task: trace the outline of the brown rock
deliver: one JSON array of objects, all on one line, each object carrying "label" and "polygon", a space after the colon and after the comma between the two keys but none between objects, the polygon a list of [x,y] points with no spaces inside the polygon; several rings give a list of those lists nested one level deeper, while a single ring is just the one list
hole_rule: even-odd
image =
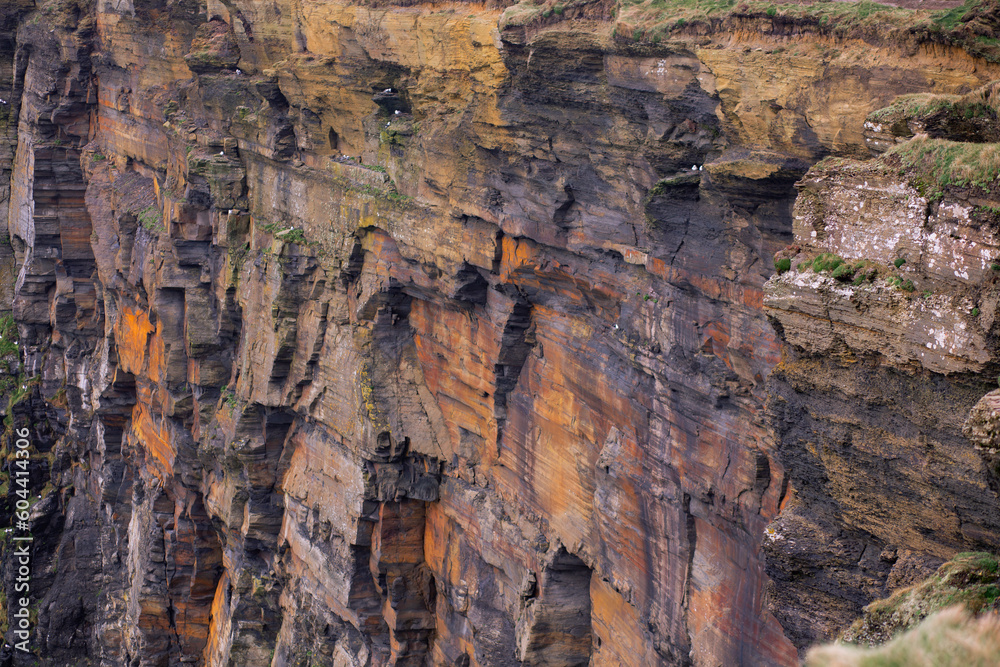
[{"label": "brown rock", "polygon": [[[499,667],[518,664],[791,665],[804,638],[827,633],[893,576],[889,553],[914,564],[972,541],[997,541],[980,459],[956,435],[959,416],[981,392],[975,373],[992,365],[988,331],[962,314],[974,280],[985,279],[986,232],[950,200],[927,216],[908,251],[925,253],[918,279],[942,285],[942,303],[863,295],[873,316],[865,320],[837,285],[785,275],[764,292],[774,253],[791,242],[793,184],[811,160],[828,153],[863,154],[862,118],[901,91],[973,89],[997,69],[960,51],[921,47],[906,61],[895,46],[846,43],[835,57],[809,36],[798,54],[744,48],[786,39],[754,28],[634,49],[612,39],[607,3],[572,9],[574,20],[498,30],[501,8],[269,2],[153,3],[126,1],[0,12],[0,72],[18,109],[16,153],[9,122],[0,124],[0,178],[12,173],[10,192],[1,189],[18,276],[12,308],[22,329],[25,368],[42,379],[18,417],[38,423],[37,477],[56,489],[36,512],[41,570],[53,572],[56,553],[75,569],[38,580],[38,639],[52,665],[84,658],[103,665],[438,664]],[[814,196],[812,225],[842,245],[893,210],[879,187],[917,196],[883,172],[863,194],[880,213],[875,220],[854,220],[847,186],[807,179],[800,206]],[[822,574],[828,542],[841,569],[823,582],[830,612],[818,613],[791,573]],[[956,349],[929,349],[931,308],[968,335]],[[774,519],[809,538],[790,551],[764,533]],[[965,277],[943,272],[944,260],[961,262]],[[820,251],[810,239],[795,239],[804,254]],[[900,418],[887,402],[917,406]],[[766,317],[782,322],[786,348]]]}]

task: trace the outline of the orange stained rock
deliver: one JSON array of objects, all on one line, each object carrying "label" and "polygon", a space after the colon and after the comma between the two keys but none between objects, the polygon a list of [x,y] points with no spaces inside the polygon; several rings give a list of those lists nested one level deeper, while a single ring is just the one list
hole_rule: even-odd
[{"label": "orange stained rock", "polygon": [[162,322],[157,322],[156,329],[150,342],[149,359],[147,370],[150,380],[158,383],[165,374],[167,358],[165,341],[161,331],[163,327]]},{"label": "orange stained rock", "polygon": [[221,563],[221,553],[210,539],[215,537],[214,533],[199,528],[192,516],[181,516],[179,506],[175,512],[173,531],[168,529],[170,560],[174,570],[168,581],[172,591],[171,602],[173,609],[173,625],[177,633],[182,652],[191,655],[201,654],[205,647],[209,633],[209,623],[217,589],[215,578],[216,567]]},{"label": "orange stained rock", "polygon": [[797,651],[784,635],[778,622],[764,607],[763,577],[759,575],[763,565],[755,555],[710,521],[695,518],[697,547],[691,566],[687,619],[693,648],[700,655],[723,664],[736,664],[746,644],[763,647],[762,653],[772,658],[774,664],[797,664]]},{"label": "orange stained rock", "polygon": [[446,422],[453,451],[459,451],[462,429],[479,436],[486,442],[494,442],[497,424],[493,415],[493,392],[496,360],[499,353],[500,335],[491,323],[466,313],[421,300],[414,300],[409,319],[415,331],[414,340],[427,387],[435,396]]},{"label": "orange stained rock", "polygon": [[418,501],[406,501],[402,502],[385,502],[380,505],[377,528],[373,533],[372,548],[373,558],[384,564],[398,565],[407,564],[415,565],[424,562],[423,530],[425,523],[425,503]]},{"label": "orange stained rock", "polygon": [[467,71],[478,82],[491,88],[499,86],[506,71],[494,35],[500,10],[473,3],[448,3],[436,5],[433,14],[416,7],[371,8],[339,3],[306,3],[301,8],[303,15],[302,30],[309,52],[326,56],[343,57],[350,54],[345,52],[342,33],[345,29],[357,35],[374,58],[398,63],[415,69],[425,67],[434,71]]},{"label": "orange stained rock", "polygon": [[204,653],[208,661],[220,661],[223,651],[223,644],[227,642],[231,628],[231,611],[226,601],[229,584],[229,576],[228,569],[223,571],[215,590],[210,611],[210,619],[209,634]]},{"label": "orange stained rock", "polygon": [[[902,56],[898,45],[879,46],[856,40],[829,41],[817,35],[796,42],[796,49],[775,50],[776,42],[750,29],[721,35],[731,48],[697,48],[697,57],[713,75],[721,104],[718,114],[725,119],[739,119],[730,126],[740,144],[768,148],[792,154],[817,157],[815,147],[820,144],[837,153],[864,147],[862,129],[866,114],[889,104],[895,96],[914,89],[938,93],[951,93],[972,89],[989,79],[997,78],[1000,67],[973,57],[961,48],[925,42]],[[804,142],[800,128],[804,123],[816,137],[816,143]],[[857,71],[866,71],[868,76],[858,77]]]},{"label": "orange stained rock", "polygon": [[136,375],[142,374],[145,369],[145,359],[150,335],[153,331],[153,327],[146,312],[126,306],[120,309],[119,317],[115,325],[115,336],[120,363],[123,369]]},{"label": "orange stained rock", "polygon": [[643,422],[645,410],[633,403],[629,382],[594,382],[594,377],[616,369],[606,352],[580,345],[581,328],[587,324],[538,306],[536,312],[538,346],[544,355],[533,354],[524,365],[518,387],[509,401],[509,419],[505,428],[497,473],[504,494],[534,504],[538,511],[549,517],[553,528],[566,545],[573,547],[588,542],[593,511],[594,465],[607,433],[614,423],[626,432]]},{"label": "orange stained rock", "polygon": [[357,536],[359,528],[359,515],[364,493],[363,475],[354,458],[346,449],[334,443],[330,434],[312,433],[299,430],[294,433],[286,446],[294,449],[286,468],[277,483],[277,487],[284,493],[308,506],[323,508],[318,516],[322,520],[331,521],[341,535]]},{"label": "orange stained rock", "polygon": [[[853,47],[827,57],[828,42],[808,38],[795,49],[744,50],[740,40],[765,39],[755,31],[706,37],[685,53],[660,60],[633,57],[610,45],[611,24],[554,19],[503,42],[496,29],[500,10],[478,2],[367,7],[338,0],[252,0],[213,8],[238,30],[244,64],[259,91],[276,79],[299,120],[290,117],[306,169],[273,158],[268,129],[231,126],[247,173],[245,193],[255,214],[298,225],[329,252],[323,271],[345,258],[356,232],[367,249],[359,293],[377,309],[391,281],[411,296],[405,371],[420,363],[420,372],[392,378],[397,396],[365,398],[398,406],[393,436],[429,433],[479,463],[461,468],[447,455],[439,501],[424,506],[383,503],[372,544],[371,508],[355,385],[372,338],[350,332],[359,319],[341,285],[329,287],[330,311],[311,322],[298,310],[294,335],[271,314],[307,297],[299,279],[268,259],[261,268],[248,261],[240,278],[242,368],[240,395],[270,411],[288,407],[289,391],[270,388],[275,356],[295,350],[285,387],[306,386],[293,419],[304,426],[282,444],[225,440],[243,468],[235,475],[220,465],[200,479],[211,513],[245,535],[271,519],[240,494],[274,490],[271,507],[284,508],[281,540],[288,544],[282,632],[293,639],[298,619],[333,613],[375,637],[379,596],[366,557],[344,564],[370,545],[381,568],[428,565],[441,586],[431,664],[456,664],[464,651],[472,667],[484,667],[483,638],[491,631],[468,605],[499,590],[490,602],[508,623],[518,614],[518,581],[561,541],[593,566],[591,621],[599,639],[591,666],[658,664],[654,641],[696,642],[696,664],[740,664],[736,649],[765,647],[762,663],[795,664],[796,655],[763,608],[757,538],[762,520],[773,516],[780,484],[771,483],[765,510],[745,512],[760,465],[750,451],[771,453],[753,423],[753,399],[731,395],[734,411],[710,406],[720,391],[674,367],[647,342],[714,354],[745,381],[777,362],[779,348],[761,311],[760,273],[726,280],[703,257],[675,267],[643,247],[639,192],[654,185],[652,160],[663,149],[629,133],[646,129],[615,112],[609,91],[657,91],[665,102],[702,87],[706,113],[716,103],[723,136],[794,151],[863,150],[859,122],[894,77],[953,91],[1000,69],[967,59],[964,72],[936,71],[943,58],[916,51],[921,71],[907,78],[896,49]],[[134,17],[105,7],[97,11],[96,107],[88,136],[121,168],[165,172],[173,190],[184,191],[186,148],[228,131],[231,110],[214,104],[221,91],[244,99],[264,124],[282,115],[261,107],[236,73],[194,77],[184,61],[194,23],[151,32]],[[166,391],[186,380],[209,387],[230,382],[228,370],[188,357],[200,302],[190,290],[179,310],[122,308],[114,330],[121,369],[139,378],[129,440],[173,494],[186,485],[191,465],[171,444],[182,428],[201,430],[163,416],[191,409]],[[220,662],[239,632],[227,599],[230,583],[255,568],[236,541],[226,541],[228,574],[216,584],[212,556],[192,522],[214,532],[215,522],[182,519],[179,509],[159,527],[169,547],[165,569],[171,593],[146,603],[147,620],[186,651],[207,641],[205,662]],[[539,239],[551,233],[517,220],[517,212],[477,201],[502,164],[484,154],[498,150],[531,166],[567,159],[557,170],[588,163],[609,186],[607,211],[580,198],[581,216],[568,234],[569,252],[512,234],[522,224]],[[505,313],[493,303],[456,307],[452,268],[464,261],[493,272],[497,238],[502,238],[498,279],[583,317],[570,317],[533,303],[531,336],[538,340],[507,399],[506,422],[497,423],[497,375]],[[337,130],[342,151],[369,159],[376,149],[363,120],[373,112],[369,75],[398,76],[424,133],[376,150],[410,203],[386,200],[366,186],[382,187],[382,177],[363,167],[323,166],[331,147],[307,125]],[[547,150],[538,146],[536,108],[517,79],[522,73],[554,84],[555,93],[597,95],[587,114],[606,115],[607,136],[577,142],[552,129]],[[175,205],[153,180],[173,240],[209,240],[209,213]],[[636,221],[634,246],[618,245],[626,263],[586,261],[620,213]],[[603,71],[594,83],[549,79],[547,56]],[[661,295],[681,286],[686,297],[624,309],[619,304],[640,285]],[[545,171],[499,194],[550,202]],[[719,506],[698,510],[697,540],[690,539],[682,497],[701,497],[712,490]],[[151,300],[176,259],[162,238],[163,255],[143,278]],[[88,228],[65,226],[63,254],[86,254]],[[164,115],[168,97],[183,101],[196,134]],[[644,349],[607,334],[615,322],[641,330]],[[138,16],[164,28],[169,11],[144,6]],[[14,180],[12,202],[30,202],[22,177]],[[811,148],[798,134],[804,118],[818,137]],[[307,590],[317,609],[294,600],[294,589]],[[103,246],[114,235],[110,219],[97,233]],[[231,409],[215,425],[232,435]],[[136,285],[118,280],[107,288],[125,294]],[[95,307],[75,284],[77,307]],[[402,633],[390,637],[397,652],[410,640]],[[755,181],[774,172],[767,166],[745,176]],[[20,171],[35,158],[30,151],[17,156]],[[688,546],[697,550],[690,574]],[[307,108],[320,122],[304,122]],[[847,465],[826,456],[827,467]]]},{"label": "orange stained rock", "polygon": [[653,650],[652,639],[646,631],[638,609],[624,600],[621,594],[599,576],[592,576],[591,581],[592,626],[596,645],[592,658],[591,667],[617,667],[630,664],[641,665],[650,665],[657,664],[656,656]]},{"label": "orange stained rock", "polygon": [[160,168],[166,168],[171,158],[167,137],[159,127],[159,123],[152,120],[136,123],[134,117],[120,113],[111,108],[101,107],[97,119],[97,126],[100,134],[106,143],[108,152],[118,155],[140,156],[145,163]]},{"label": "orange stained rock", "polygon": [[511,281],[512,274],[519,270],[527,268],[533,270],[539,268],[537,253],[532,245],[505,235],[502,239],[502,258],[500,268],[500,279],[505,282]]},{"label": "orange stained rock", "polygon": [[171,442],[169,427],[151,413],[144,403],[140,402],[135,405],[132,414],[132,431],[138,439],[139,443],[151,456],[154,461],[158,464],[154,474],[158,472],[163,480],[173,475],[173,464],[176,453]]},{"label": "orange stained rock", "polygon": [[[451,539],[452,525],[440,502],[428,504],[426,515],[424,542],[424,555],[425,561],[432,570],[438,573],[443,573],[446,566],[454,567],[448,557],[450,550],[454,548],[457,542]],[[448,571],[448,580],[454,579],[457,573]]]},{"label": "orange stained rock", "polygon": [[310,541],[309,536],[304,534],[297,523],[297,519],[286,510],[278,542],[288,546],[290,560],[287,571],[291,577],[301,580],[301,585],[307,589],[334,613],[350,622],[360,625],[363,621],[351,603],[359,577],[353,577],[353,573],[349,572],[345,576],[340,573],[342,568],[332,567],[330,559]]},{"label": "orange stained rock", "polygon": [[730,333],[727,327],[723,323],[715,322],[711,322],[701,330],[707,337],[703,346],[703,351],[707,353],[714,354],[726,361],[726,356],[724,352],[730,341]]},{"label": "orange stained rock", "polygon": [[717,415],[714,422],[708,415],[713,414],[710,410],[700,414],[689,414],[671,405],[662,405],[658,407],[663,412],[674,436],[663,443],[663,459],[673,464],[683,479],[694,485],[712,483],[725,469],[730,452],[739,449],[734,443],[738,437],[738,427],[735,416]]},{"label": "orange stained rock", "polygon": [[741,304],[749,308],[758,309],[762,308],[763,300],[763,293],[761,288],[740,283],[671,266],[665,260],[655,257],[650,257],[646,265],[649,272],[675,284],[683,282],[689,283],[706,295],[714,299],[720,299],[737,304]]},{"label": "orange stained rock", "polygon": [[[708,297],[741,306],[749,313],[759,312],[763,307],[763,291],[760,287],[713,277],[671,266],[662,259],[651,256],[645,266],[648,271],[674,284],[690,284]],[[726,354],[721,353],[720,342],[723,348],[732,346],[731,337],[741,351],[747,351],[748,355],[769,367],[776,365],[780,359],[780,346],[772,330],[762,327],[751,321],[748,326],[730,325],[727,330],[725,323],[713,323],[714,330],[709,336],[714,340],[713,351],[730,366],[731,362]],[[733,313],[735,319],[738,315]]]},{"label": "orange stained rock", "polygon": [[[504,541],[502,532],[481,531],[475,509],[462,493],[450,493],[448,488],[442,487],[442,502],[427,504],[424,537],[424,555],[426,564],[449,593],[449,600],[443,605],[440,600],[435,610],[437,639],[432,647],[431,664],[439,665],[452,664],[464,652],[471,660],[470,667],[493,667],[477,660],[475,629],[468,619],[448,610],[451,606],[466,613],[480,592],[478,554],[470,553],[470,544],[485,544],[490,541],[489,549],[495,554],[504,554],[504,548],[508,553],[515,547],[512,543]],[[504,557],[509,558],[508,563],[527,560],[529,567],[538,568],[538,564],[526,558],[527,554],[506,553]],[[490,574],[486,587],[494,587],[498,579]]]},{"label": "orange stained rock", "polygon": [[[144,31],[136,30],[136,20],[127,13],[112,11],[97,11],[96,24],[105,52],[114,55],[116,61],[121,67],[132,70],[136,76],[135,90],[145,90],[165,81],[189,79],[192,75],[182,56],[188,51],[189,42],[180,31],[158,31],[157,50],[151,54],[142,36]],[[169,20],[164,8],[155,8],[150,11],[154,20]]]},{"label": "orange stained rock", "polygon": [[[609,586],[618,585],[623,589],[630,588],[631,582],[647,581],[654,573],[653,553],[646,547],[649,540],[648,496],[645,487],[649,482],[648,457],[634,437],[622,436],[620,453],[616,456],[603,457],[598,461],[595,500],[595,550],[600,550],[608,564],[598,572],[609,580]],[[638,593],[632,600],[633,606],[643,602]]]}]

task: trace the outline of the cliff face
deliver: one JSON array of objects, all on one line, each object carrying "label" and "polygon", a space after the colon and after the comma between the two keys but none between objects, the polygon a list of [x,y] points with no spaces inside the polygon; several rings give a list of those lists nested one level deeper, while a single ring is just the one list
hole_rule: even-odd
[{"label": "cliff face", "polygon": [[[0,175],[11,172],[8,212],[25,371],[41,380],[15,417],[35,430],[37,485],[52,484],[34,509],[37,648],[48,664],[153,665],[790,665],[804,645],[842,629],[866,603],[960,550],[998,545],[995,480],[959,431],[969,408],[987,390],[980,374],[992,368],[993,291],[972,294],[966,283],[989,280],[994,236],[950,199],[933,208],[890,172],[813,172],[802,184],[793,226],[794,185],[822,155],[865,156],[864,118],[903,92],[964,92],[998,76],[997,67],[953,47],[797,34],[758,16],[655,44],[622,40],[602,4],[524,26],[498,8],[467,4],[368,7],[332,1],[52,0],[0,11],[0,73],[11,72],[11,115],[0,148]],[[771,281],[773,255],[794,240],[807,249],[890,262],[899,247],[936,293],[923,302],[870,288],[858,295],[795,271]],[[914,230],[908,246],[879,241],[890,208]],[[874,217],[845,216],[837,229],[821,207],[845,211],[863,200]],[[873,246],[847,250],[860,229]],[[966,275],[939,270],[959,257]],[[948,241],[932,255],[928,232]]]},{"label": "cliff face", "polygon": [[[816,640],[835,633],[850,610],[899,586],[914,583],[956,552],[978,548],[995,549],[999,528],[996,511],[997,477],[961,431],[971,408],[993,385],[996,368],[994,322],[997,299],[995,220],[982,197],[958,187],[937,201],[928,201],[888,160],[881,164],[851,163],[813,171],[802,183],[796,210],[796,239],[802,242],[791,270],[770,282],[764,303],[792,347],[769,379],[768,413],[795,493],[767,532],[765,545],[783,626],[802,637]],[[819,251],[833,251],[845,260],[843,267],[860,267],[854,274],[835,279],[830,273],[797,268],[799,260]],[[825,542],[829,547],[817,551],[812,545]]]}]

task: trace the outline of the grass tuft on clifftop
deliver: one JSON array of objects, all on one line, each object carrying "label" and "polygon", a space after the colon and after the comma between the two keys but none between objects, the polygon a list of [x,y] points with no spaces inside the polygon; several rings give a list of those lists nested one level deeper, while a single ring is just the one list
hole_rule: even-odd
[{"label": "grass tuft on clifftop", "polygon": [[19,355],[19,335],[15,320],[11,314],[6,314],[0,317],[0,359],[4,359],[10,355]]},{"label": "grass tuft on clifftop", "polygon": [[500,20],[500,28],[551,24],[570,19],[583,18],[615,21],[613,36],[619,44],[657,44],[680,34],[703,34],[752,29],[783,34],[814,33],[841,39],[861,39],[876,43],[898,43],[931,42],[962,47],[972,54],[992,62],[1000,62],[1000,8],[994,0],[968,0],[960,6],[945,10],[910,9],[863,0],[855,2],[806,1],[793,3],[731,0],[523,0],[507,8]]},{"label": "grass tuft on clifftop", "polygon": [[837,644],[810,649],[805,660],[804,667],[895,667],[932,665],[936,667],[995,667],[1000,650],[1000,616],[992,614],[975,619],[959,605],[934,614],[914,628],[885,645],[874,649],[865,649]]},{"label": "grass tuft on clifftop", "polygon": [[893,147],[885,155],[898,157],[902,164],[903,169],[925,197],[932,200],[940,199],[946,186],[975,187],[990,192],[1000,175],[1000,144],[967,143],[921,137],[917,137],[907,142]]},{"label": "grass tuft on clifftop", "polygon": [[916,94],[903,95],[895,99],[891,105],[877,110],[868,115],[868,120],[879,122],[889,122],[899,119],[917,118],[929,115],[941,109],[952,107],[959,100],[960,96],[954,95],[945,95],[929,93],[918,93]]},{"label": "grass tuft on clifftop", "polygon": [[915,586],[899,590],[888,598],[874,602],[866,607],[863,615],[842,634],[843,641],[863,645],[876,645],[890,640],[898,634],[915,626],[930,614],[957,604],[976,614],[1000,611],[1000,561],[997,556],[983,552],[965,552],[957,555],[939,568],[935,574]]},{"label": "grass tuft on clifftop", "polygon": [[995,81],[963,95],[921,93],[900,96],[888,106],[871,112],[866,119],[866,128],[882,131],[886,129],[899,139],[911,136],[916,132],[924,132],[933,137],[982,143],[997,142],[1000,138],[1000,129],[997,122],[1000,117],[1000,81]]},{"label": "grass tuft on clifftop", "polygon": [[910,24],[915,17],[915,11],[863,0],[859,2],[819,2],[811,4],[726,0],[619,0],[618,21],[637,25],[647,39],[687,28],[696,29],[700,26],[712,25],[725,19],[771,23],[775,26],[790,24],[822,31],[832,31],[843,36],[856,29]]}]

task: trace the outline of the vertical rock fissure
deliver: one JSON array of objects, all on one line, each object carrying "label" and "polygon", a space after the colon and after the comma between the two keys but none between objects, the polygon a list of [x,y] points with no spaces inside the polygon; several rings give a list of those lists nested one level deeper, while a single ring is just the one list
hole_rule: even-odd
[{"label": "vertical rock fissure", "polygon": [[593,649],[591,587],[592,570],[580,558],[560,548],[542,571],[541,579],[535,586],[522,594],[520,614],[517,625],[517,656],[522,665],[534,667],[585,667],[590,664]]}]

